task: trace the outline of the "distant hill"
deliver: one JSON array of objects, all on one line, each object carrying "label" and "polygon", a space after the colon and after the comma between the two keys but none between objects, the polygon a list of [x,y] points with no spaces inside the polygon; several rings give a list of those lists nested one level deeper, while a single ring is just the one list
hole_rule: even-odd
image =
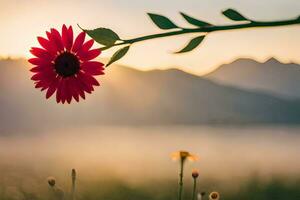
[{"label": "distant hill", "polygon": [[225,64],[221,66],[215,71],[207,75],[206,78],[216,81],[219,83],[236,87],[243,88],[241,89],[259,90],[279,97],[291,99],[300,99],[300,65],[291,63],[292,64],[284,64],[273,58],[272,58],[263,63],[260,63],[250,59],[239,59],[229,64]]},{"label": "distant hill", "polygon": [[218,84],[206,79],[174,69],[168,70],[156,70],[144,72],[129,68],[116,65],[108,67],[105,76],[100,77],[101,84],[92,95],[87,95],[87,100],[69,105],[56,104],[54,97],[46,101],[44,94],[34,88],[33,83],[30,79],[29,66],[25,60],[1,60],[0,65],[0,130],[2,134],[17,131],[21,133],[30,130],[35,131],[52,128],[97,125],[165,125],[184,124],[188,125],[205,124],[234,124],[257,123],[300,123],[300,104],[296,101],[280,99],[260,92],[248,91]]}]

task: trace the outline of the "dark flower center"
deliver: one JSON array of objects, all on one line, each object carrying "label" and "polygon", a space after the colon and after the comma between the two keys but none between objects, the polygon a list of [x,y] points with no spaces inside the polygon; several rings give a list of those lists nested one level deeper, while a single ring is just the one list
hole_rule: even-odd
[{"label": "dark flower center", "polygon": [[65,52],[57,56],[54,62],[56,72],[61,76],[63,77],[67,77],[72,76],[78,72],[80,68],[80,64],[78,59],[74,54],[67,52]]}]

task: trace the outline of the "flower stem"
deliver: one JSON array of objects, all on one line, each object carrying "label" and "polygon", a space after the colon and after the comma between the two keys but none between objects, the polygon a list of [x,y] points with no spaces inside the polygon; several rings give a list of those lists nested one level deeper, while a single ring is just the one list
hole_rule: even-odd
[{"label": "flower stem", "polygon": [[156,34],[148,35],[131,39],[125,40],[119,43],[114,44],[113,46],[117,46],[127,44],[132,44],[134,43],[152,39],[166,37],[184,34],[193,33],[208,33],[216,31],[221,31],[239,29],[251,28],[264,27],[286,26],[289,25],[300,24],[300,17],[298,17],[298,18],[290,20],[276,21],[267,22],[251,21],[241,24],[229,25],[213,26],[215,25],[201,27],[192,29],[190,28],[183,28],[179,30],[168,32]]},{"label": "flower stem", "polygon": [[178,200],[181,200],[182,198],[183,182],[183,178],[184,162],[185,161],[182,157],[180,164],[180,168],[179,179],[179,185],[178,196]]},{"label": "flower stem", "polygon": [[75,189],[76,177],[76,173],[75,169],[72,169],[72,174],[71,175],[72,181],[71,196],[71,200],[75,200]]},{"label": "flower stem", "polygon": [[192,178],[194,179],[193,190],[192,196],[192,200],[195,200],[196,193],[197,179],[198,178]]}]

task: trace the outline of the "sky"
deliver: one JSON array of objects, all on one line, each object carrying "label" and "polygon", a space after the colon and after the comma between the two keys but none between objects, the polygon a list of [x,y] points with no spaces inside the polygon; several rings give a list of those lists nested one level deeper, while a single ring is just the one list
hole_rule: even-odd
[{"label": "sky", "polygon": [[[76,32],[80,31],[76,24],[88,29],[103,27],[113,29],[122,39],[128,39],[145,35],[163,32],[154,25],[147,16],[147,12],[165,15],[182,27],[191,27],[179,15],[180,10],[192,16],[217,25],[235,23],[230,21],[220,14],[223,9],[234,8],[246,16],[257,20],[268,21],[294,18],[300,15],[300,0],[211,0],[103,0],[62,0],[0,0],[0,54],[3,58],[7,56],[16,57],[30,57],[29,50],[31,46],[38,46],[36,36],[45,36],[45,31],[53,27],[60,28],[63,24],[72,25]],[[239,57],[253,58],[263,63],[272,56],[284,63],[300,63],[300,25],[293,26],[216,32],[209,34],[197,49],[192,52],[178,55],[171,53],[182,48],[196,34],[191,34],[151,40],[134,44],[127,55],[117,63],[145,70],[157,68],[162,69],[175,67],[195,74],[202,75],[212,71],[222,64],[231,62]],[[109,56],[118,49],[113,49],[103,53],[101,58]]]}]

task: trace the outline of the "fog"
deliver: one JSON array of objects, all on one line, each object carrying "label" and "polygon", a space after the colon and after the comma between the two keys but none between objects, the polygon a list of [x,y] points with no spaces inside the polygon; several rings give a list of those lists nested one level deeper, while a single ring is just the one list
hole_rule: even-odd
[{"label": "fog", "polygon": [[[202,179],[209,178],[218,181],[240,181],[254,175],[261,177],[267,180],[275,176],[291,179],[300,177],[300,161],[299,157],[300,147],[300,141],[299,128],[295,127],[210,127],[204,126],[196,127],[175,126],[171,127],[95,127],[60,130],[49,132],[42,132],[36,135],[28,136],[2,136],[0,140],[1,172],[17,170],[22,173],[25,169],[46,177],[50,175],[57,175],[68,173],[70,169],[75,168],[82,177],[90,179],[101,176],[104,180],[105,176],[120,178],[132,182],[138,182],[142,180],[159,180],[163,178],[176,178],[178,164],[170,159],[170,154],[175,151],[186,150],[199,156],[199,161],[186,163],[186,173],[189,174],[192,168],[199,168]],[[5,177],[5,172],[0,174]]]}]

